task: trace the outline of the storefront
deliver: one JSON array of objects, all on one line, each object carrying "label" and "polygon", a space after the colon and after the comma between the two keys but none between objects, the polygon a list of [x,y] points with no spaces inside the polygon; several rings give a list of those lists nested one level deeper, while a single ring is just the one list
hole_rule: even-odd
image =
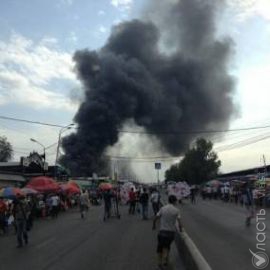
[{"label": "storefront", "polygon": [[20,175],[12,174],[8,174],[0,173],[0,188],[3,187],[11,186],[18,187],[24,186],[26,182],[26,178],[24,176]]}]

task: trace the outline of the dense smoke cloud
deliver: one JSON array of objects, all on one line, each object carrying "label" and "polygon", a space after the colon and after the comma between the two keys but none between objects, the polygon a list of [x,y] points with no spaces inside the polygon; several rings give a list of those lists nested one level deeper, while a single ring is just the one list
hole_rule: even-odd
[{"label": "dense smoke cloud", "polygon": [[[220,4],[215,3],[220,1],[182,0],[180,1],[156,1],[143,20],[134,20],[122,23],[114,27],[110,37],[104,47],[97,51],[82,50],[75,53],[74,58],[78,77],[82,83],[85,91],[85,100],[81,105],[74,119],[79,127],[78,131],[63,140],[63,145],[65,152],[62,162],[70,167],[73,173],[87,174],[104,168],[105,162],[102,158],[107,147],[116,144],[119,138],[119,132],[127,121],[131,120],[156,137],[164,149],[173,156],[183,153],[196,134],[189,131],[227,127],[234,111],[232,99],[234,81],[227,71],[231,52],[231,43],[230,39],[218,40],[216,36],[215,21]],[[166,52],[167,47],[170,53]]]}]

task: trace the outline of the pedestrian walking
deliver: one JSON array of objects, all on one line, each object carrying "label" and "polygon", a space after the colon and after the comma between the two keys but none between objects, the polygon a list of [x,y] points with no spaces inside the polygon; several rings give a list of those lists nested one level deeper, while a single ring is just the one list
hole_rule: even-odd
[{"label": "pedestrian walking", "polygon": [[225,202],[229,202],[229,198],[230,190],[229,186],[225,184],[224,189],[224,200]]},{"label": "pedestrian walking", "polygon": [[87,192],[85,191],[87,190],[83,190],[81,193],[80,198],[79,196],[79,200],[80,214],[82,219],[86,218],[85,217],[85,214],[89,206],[89,196]]},{"label": "pedestrian walking", "polygon": [[131,189],[129,193],[129,214],[135,215],[133,214],[135,214],[136,200],[136,193],[134,192],[134,188],[131,188]]},{"label": "pedestrian walking", "polygon": [[248,183],[244,183],[243,187],[242,188],[243,203],[244,203],[246,210],[246,217],[245,222],[246,226],[250,226],[251,222],[251,220],[254,216],[254,204],[253,193],[251,187]]},{"label": "pedestrian walking", "polygon": [[160,201],[160,193],[156,190],[158,189],[154,189],[150,197],[150,200],[152,204],[152,207],[155,217],[158,212],[160,207],[161,202]]},{"label": "pedestrian walking", "polygon": [[7,206],[4,200],[0,198],[0,231],[1,229],[4,235],[6,233],[7,225],[6,220]]},{"label": "pedestrian walking", "polygon": [[158,265],[161,270],[163,266],[167,266],[169,262],[169,254],[171,243],[174,241],[176,229],[176,222],[178,225],[179,231],[182,231],[182,227],[180,213],[179,209],[175,207],[177,200],[176,196],[170,195],[168,199],[169,203],[161,208],[157,214],[153,222],[153,230],[155,230],[157,221],[160,220],[160,227],[158,235],[158,243],[157,247],[158,259]]},{"label": "pedestrian walking", "polygon": [[139,188],[135,193],[136,195],[135,210],[136,213],[140,214],[141,210],[140,209],[140,202],[141,192]]},{"label": "pedestrian walking", "polygon": [[142,208],[142,218],[143,220],[147,220],[148,218],[148,208],[149,196],[147,192],[146,188],[143,188],[143,191],[141,195],[140,196],[140,201]]},{"label": "pedestrian walking", "polygon": [[196,203],[196,199],[195,198],[196,194],[196,190],[195,187],[192,187],[190,190],[190,195],[191,203],[194,204]]},{"label": "pedestrian walking", "polygon": [[25,197],[23,196],[17,196],[17,197],[14,201],[14,206],[13,213],[15,220],[16,226],[17,232],[16,230],[17,236],[17,247],[19,248],[23,247],[23,239],[26,246],[28,243],[27,223],[28,215],[29,215],[29,211],[27,203],[25,201]]},{"label": "pedestrian walking", "polygon": [[29,213],[27,221],[27,229],[29,232],[32,228],[34,223],[34,218],[36,217],[37,211],[36,211],[37,209],[36,202],[33,197],[29,197],[27,200],[28,207],[29,211]]},{"label": "pedestrian walking", "polygon": [[104,206],[104,222],[107,218],[108,220],[111,216],[112,201],[113,193],[112,195],[111,190],[105,190],[103,194]]},{"label": "pedestrian walking", "polygon": [[207,197],[210,201],[212,199],[213,191],[211,186],[207,186]]},{"label": "pedestrian walking", "polygon": [[57,194],[53,194],[55,195],[52,195],[50,199],[51,201],[51,214],[52,218],[57,218],[58,216],[59,207],[60,203],[60,199],[58,195]]}]

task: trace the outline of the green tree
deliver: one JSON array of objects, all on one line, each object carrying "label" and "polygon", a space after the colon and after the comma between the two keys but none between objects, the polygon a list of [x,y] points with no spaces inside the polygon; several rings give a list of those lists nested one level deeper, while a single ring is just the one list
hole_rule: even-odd
[{"label": "green tree", "polygon": [[13,154],[13,150],[12,145],[8,142],[6,137],[4,136],[0,136],[0,162],[4,162],[8,161],[12,158]]},{"label": "green tree", "polygon": [[217,175],[219,167],[221,166],[221,162],[218,158],[217,154],[212,150],[213,146],[212,142],[201,138],[197,140],[195,146],[187,151],[184,157],[179,164],[173,166],[167,171],[165,175],[167,181],[172,180],[176,181],[183,180],[187,181],[190,184],[200,184],[209,180],[213,178]]},{"label": "green tree", "polygon": [[179,181],[180,177],[179,168],[179,164],[175,164],[171,166],[170,169],[165,172],[165,179],[168,181]]}]

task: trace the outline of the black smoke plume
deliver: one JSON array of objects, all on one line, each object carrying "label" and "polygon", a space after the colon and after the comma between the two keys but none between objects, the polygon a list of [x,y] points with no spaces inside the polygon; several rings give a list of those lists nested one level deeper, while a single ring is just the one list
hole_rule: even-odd
[{"label": "black smoke plume", "polygon": [[74,174],[89,174],[93,172],[98,172],[105,167],[106,161],[103,156],[107,147],[115,144],[119,138],[119,133],[126,121],[132,120],[139,126],[144,127],[146,131],[156,136],[165,150],[173,156],[182,154],[189,144],[197,135],[189,131],[227,127],[234,112],[234,107],[232,99],[234,86],[233,79],[229,74],[228,69],[232,46],[230,39],[217,39],[216,34],[216,22],[220,4],[214,3],[220,1],[206,0],[182,0],[180,1],[165,1],[159,5],[153,5],[148,20],[134,20],[122,23],[114,27],[110,36],[104,47],[97,51],[81,50],[75,53],[74,58],[78,77],[82,83],[85,91],[85,99],[78,111],[74,120],[78,125],[78,131],[62,140],[65,154],[62,159],[62,163],[69,167]]}]

